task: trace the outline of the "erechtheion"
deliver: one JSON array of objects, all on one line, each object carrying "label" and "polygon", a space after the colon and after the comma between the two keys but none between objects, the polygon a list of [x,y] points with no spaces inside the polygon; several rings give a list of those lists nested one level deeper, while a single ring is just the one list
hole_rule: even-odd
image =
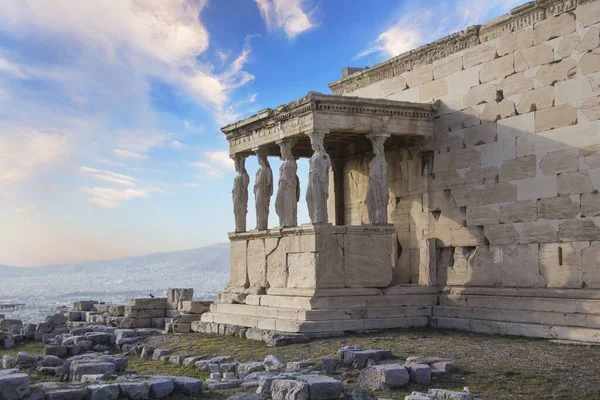
[{"label": "erechtheion", "polygon": [[[310,92],[300,99],[222,127],[238,170],[233,196],[237,232],[231,233],[231,282],[218,303],[201,320],[205,322],[287,332],[319,333],[422,326],[600,342],[600,0],[540,0],[523,5],[481,26],[473,26],[367,69],[345,68],[341,79],[329,84],[332,95]],[[310,159],[309,187],[299,188],[296,159]],[[307,201],[311,224],[298,224],[297,201]],[[268,157],[282,158],[279,179],[274,180]],[[273,203],[280,223],[277,227],[267,226],[269,205]],[[246,157],[259,157],[260,171],[245,171]],[[248,210],[248,196],[255,196],[256,209]],[[258,175],[250,188],[247,176]]]}]

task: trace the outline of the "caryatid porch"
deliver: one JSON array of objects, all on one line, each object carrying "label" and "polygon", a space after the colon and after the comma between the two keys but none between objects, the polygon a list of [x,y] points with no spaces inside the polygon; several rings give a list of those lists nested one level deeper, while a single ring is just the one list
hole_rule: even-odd
[{"label": "caryatid porch", "polygon": [[[291,332],[325,332],[427,324],[426,309],[436,298],[431,288],[390,288],[396,248],[394,237],[395,228],[387,223],[388,183],[385,146],[407,145],[417,140],[430,141],[433,131],[432,106],[427,104],[327,95],[311,92],[307,96],[276,109],[266,109],[253,116],[222,128],[230,144],[230,155],[234,159],[237,172],[232,193],[237,231],[229,235],[231,243],[231,282],[221,297],[223,304],[218,304],[202,319],[206,322],[228,324]],[[369,166],[369,185],[365,201],[368,211],[369,225],[344,226],[343,179],[343,164],[350,145],[356,151],[374,154]],[[311,223],[298,226],[297,209],[300,193],[296,159],[301,157],[310,158],[309,177],[305,195]],[[259,165],[253,190],[256,208],[248,219],[249,177],[243,162],[250,156],[257,156]],[[279,181],[274,183],[268,156],[280,157],[282,161]],[[273,194],[279,221],[279,227],[267,227],[269,207]],[[410,296],[399,296],[407,293],[417,295],[414,305]],[[382,316],[394,317],[383,322]]]}]

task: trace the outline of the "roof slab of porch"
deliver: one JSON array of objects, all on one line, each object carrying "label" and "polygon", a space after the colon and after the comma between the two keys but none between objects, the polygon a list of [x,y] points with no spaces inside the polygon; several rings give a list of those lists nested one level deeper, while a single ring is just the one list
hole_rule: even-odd
[{"label": "roof slab of porch", "polygon": [[305,97],[273,109],[267,108],[250,117],[223,127],[222,131],[226,136],[230,146],[230,155],[248,156],[253,155],[259,148],[270,156],[280,156],[280,148],[278,142],[289,139],[294,141],[294,157],[310,157],[313,153],[307,133],[324,133],[324,144],[327,151],[332,156],[347,144],[368,143],[368,134],[385,134],[390,136],[385,145],[407,145],[421,139],[433,137],[433,123],[434,105],[426,103],[417,103],[378,99],[330,95],[310,91]]}]

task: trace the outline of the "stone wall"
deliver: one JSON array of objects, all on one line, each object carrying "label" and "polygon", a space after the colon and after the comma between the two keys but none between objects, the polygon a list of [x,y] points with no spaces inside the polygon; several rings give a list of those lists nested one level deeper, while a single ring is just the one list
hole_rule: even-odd
[{"label": "stone wall", "polygon": [[[419,279],[419,248],[423,238],[436,238],[438,285],[531,288],[600,288],[600,1],[540,0],[514,9],[510,15],[498,18],[480,27],[473,27],[331,84],[335,94],[418,102],[439,101],[433,141],[408,148],[388,150],[390,194],[389,217],[397,229],[399,256],[394,283],[417,283]],[[368,176],[366,172],[371,155],[363,153],[345,164],[345,223],[352,224],[368,222],[363,202]]]}]

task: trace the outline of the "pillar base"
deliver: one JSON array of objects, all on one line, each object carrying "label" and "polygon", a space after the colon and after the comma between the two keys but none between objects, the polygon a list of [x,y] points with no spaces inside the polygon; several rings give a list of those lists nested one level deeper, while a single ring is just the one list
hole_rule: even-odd
[{"label": "pillar base", "polygon": [[209,313],[202,314],[201,322],[260,329],[270,331],[301,333],[309,335],[339,333],[354,331],[427,326],[433,307],[437,302],[437,288],[403,285],[385,289],[363,288],[315,289],[267,289],[264,295],[245,295],[244,303],[230,304],[213,304]]}]

